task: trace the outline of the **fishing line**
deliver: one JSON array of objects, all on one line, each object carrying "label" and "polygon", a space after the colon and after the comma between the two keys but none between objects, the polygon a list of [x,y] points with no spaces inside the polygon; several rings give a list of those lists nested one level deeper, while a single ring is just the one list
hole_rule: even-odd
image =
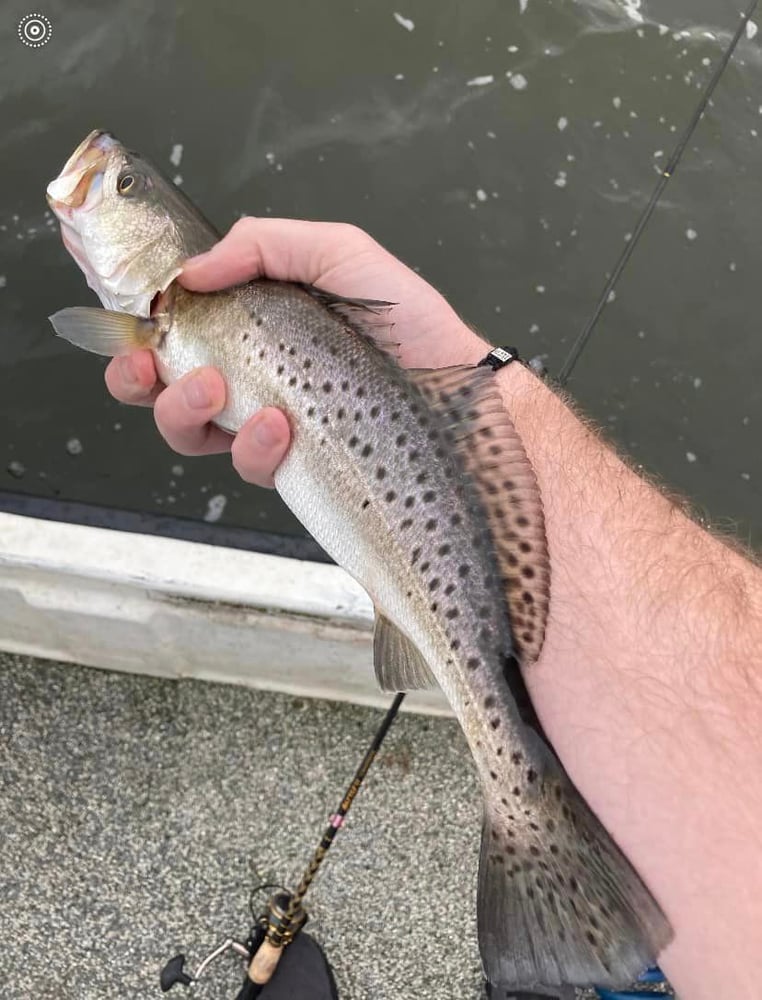
[{"label": "fishing line", "polygon": [[667,184],[672,177],[718,83],[727,66],[744,31],[758,5],[758,0],[752,0],[742,18],[729,46],[723,55],[692,116],[659,178],[649,201],[640,217],[630,240],[626,245],[606,283],[590,319],[579,334],[557,378],[558,383],[562,386],[566,385],[615,287],[658,203]]}]

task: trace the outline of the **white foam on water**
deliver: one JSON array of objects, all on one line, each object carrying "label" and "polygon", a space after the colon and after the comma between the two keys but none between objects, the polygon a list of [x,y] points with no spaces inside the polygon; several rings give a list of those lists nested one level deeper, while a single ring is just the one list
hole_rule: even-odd
[{"label": "white foam on water", "polygon": [[565,171],[559,171],[557,176],[554,181],[555,186],[561,188],[565,188],[567,183],[567,175]]},{"label": "white foam on water", "polygon": [[687,239],[691,241],[695,240],[699,234],[694,229],[688,228],[685,233]]},{"label": "white foam on water", "polygon": [[482,202],[486,201],[488,197],[486,192],[482,189],[477,189],[475,193],[478,201]]},{"label": "white foam on water", "polygon": [[535,291],[539,294],[544,294],[547,288],[543,285],[537,285]]},{"label": "white foam on water", "polygon": [[183,182],[183,178],[181,174],[176,174],[173,178],[173,182],[177,187],[181,186]]},{"label": "white foam on water", "polygon": [[0,275],[0,289],[6,288],[7,284],[7,279],[5,275]]},{"label": "white foam on water", "polygon": [[208,500],[207,509],[203,518],[205,522],[212,523],[219,521],[227,504],[227,497],[221,493],[213,496]]},{"label": "white foam on water", "polygon": [[702,385],[702,381],[701,377],[694,377],[693,381],[693,385],[695,389],[699,389]]},{"label": "white foam on water", "polygon": [[612,100],[612,103],[615,109],[620,109],[622,104],[622,100],[619,96],[615,96]]},{"label": "white foam on water", "polygon": [[616,298],[616,291],[612,289],[608,296],[607,301],[609,303],[614,302]]},{"label": "white foam on water", "polygon": [[415,26],[414,22],[410,19],[405,17],[401,14],[397,12],[393,12],[393,16],[397,23],[399,24],[407,30],[412,32],[414,30]]},{"label": "white foam on water", "polygon": [[528,0],[519,0],[520,15],[521,14],[522,14],[526,11],[528,4]]},{"label": "white foam on water", "polygon": [[663,35],[667,34],[670,30],[668,26],[663,24],[659,24],[658,26],[659,34],[663,36]]},{"label": "white foam on water", "polygon": [[696,454],[690,451],[686,451],[686,458],[689,463],[694,463],[698,460]]},{"label": "white foam on water", "polygon": [[563,131],[567,128],[568,124],[568,119],[563,116],[558,119],[557,125],[558,131]]},{"label": "white foam on water", "polygon": [[483,75],[471,79],[467,81],[467,86],[484,86],[490,84],[494,82],[494,75]]},{"label": "white foam on water", "polygon": [[81,441],[75,437],[71,437],[66,444],[66,449],[69,454],[73,456],[80,455],[83,451],[83,447]]},{"label": "white foam on water", "polygon": [[400,73],[399,73],[395,75],[394,79],[397,80],[403,80],[405,79],[404,74]]},{"label": "white foam on water", "polygon": [[519,51],[519,47],[515,45],[512,45],[508,46],[507,51],[511,53],[516,53]]},{"label": "white foam on water", "polygon": [[749,20],[746,25],[746,35],[749,40],[753,39],[757,35],[758,31],[758,25],[753,20]]},{"label": "white foam on water", "polygon": [[182,159],[184,147],[183,144],[173,144],[169,159],[171,163],[175,168],[179,167]]},{"label": "white foam on water", "polygon": [[749,473],[743,471],[740,475],[742,479],[746,480],[744,481],[749,481],[751,477]]},{"label": "white foam on water", "polygon": [[517,90],[521,91],[527,88],[528,83],[525,77],[519,73],[511,74],[509,79],[512,87]]},{"label": "white foam on water", "polygon": [[625,11],[628,17],[637,23],[643,23],[644,18],[640,12],[641,0],[623,0]]}]

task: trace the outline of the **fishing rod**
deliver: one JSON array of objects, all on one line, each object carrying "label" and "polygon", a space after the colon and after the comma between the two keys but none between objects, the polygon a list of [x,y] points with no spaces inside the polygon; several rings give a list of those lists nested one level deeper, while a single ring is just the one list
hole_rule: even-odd
[{"label": "fishing rod", "polygon": [[588,321],[579,334],[556,379],[562,387],[566,385],[602,314],[618,281],[653,213],[665,188],[675,172],[686,147],[706,109],[708,103],[758,5],[758,0],[751,0],[731,41],[707,85],[693,114],[660,176],[649,200],[639,219],[631,237],[621,254]]},{"label": "fishing rod", "polygon": [[[256,917],[255,925],[245,943],[229,938],[213,950],[200,964],[192,975],[185,971],[185,956],[180,954],[169,960],[161,972],[160,985],[165,992],[177,984],[192,986],[204,975],[213,962],[230,952],[244,959],[247,977],[235,1000],[255,1000],[263,994],[282,962],[285,949],[303,946],[299,958],[308,968],[307,974],[315,1000],[334,1000],[337,996],[330,967],[321,950],[309,935],[301,933],[308,918],[302,903],[356,796],[405,698],[405,693],[398,693],[387,711],[362,760],[336,812],[332,815],[319,843],[296,889],[292,892],[279,886],[260,886],[259,889],[279,889],[269,899],[265,910]],[[649,221],[667,184],[674,174],[686,148],[740,40],[758,5],[758,0],[751,0],[731,41],[704,91],[694,112],[661,174],[654,190],[611,274],[589,319],[576,339],[555,381],[562,387],[566,385]],[[599,1000],[632,1000],[636,997],[663,995],[649,992],[613,991],[596,990]],[[640,985],[665,984],[664,976],[657,967],[646,971],[639,979]],[[278,996],[294,996],[293,989]]]},{"label": "fishing rod", "polygon": [[[163,968],[160,975],[161,990],[167,992],[177,983],[190,987],[200,979],[215,960],[231,951],[244,959],[247,967],[246,980],[235,1000],[256,1000],[273,977],[288,945],[292,943],[308,920],[302,903],[339,830],[343,827],[347,815],[405,698],[404,693],[398,693],[383,718],[336,811],[331,816],[318,845],[296,889],[292,892],[279,886],[264,885],[260,889],[276,888],[281,890],[270,896],[265,911],[257,916],[254,928],[245,944],[229,937],[204,959],[192,975],[185,971],[185,956],[180,954],[171,959]],[[311,956],[316,976],[322,976],[324,981],[333,984],[330,970],[318,946],[314,945],[321,957]],[[252,902],[258,889],[252,891]]]}]

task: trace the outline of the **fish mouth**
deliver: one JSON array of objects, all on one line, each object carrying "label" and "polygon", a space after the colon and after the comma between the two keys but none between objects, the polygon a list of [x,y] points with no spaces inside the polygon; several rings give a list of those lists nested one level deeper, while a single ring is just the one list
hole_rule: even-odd
[{"label": "fish mouth", "polygon": [[100,130],[94,130],[83,141],[69,158],[58,176],[47,187],[47,200],[52,210],[62,219],[69,219],[73,210],[88,210],[88,197],[101,180],[111,152],[120,144],[111,133]]}]

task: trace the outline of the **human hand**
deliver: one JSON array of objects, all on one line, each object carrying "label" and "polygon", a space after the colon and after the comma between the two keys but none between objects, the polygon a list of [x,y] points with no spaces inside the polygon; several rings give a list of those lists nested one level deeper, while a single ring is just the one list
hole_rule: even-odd
[{"label": "human hand", "polygon": [[[393,312],[394,339],[400,341],[400,360],[404,367],[436,367],[475,362],[485,355],[488,345],[461,321],[447,301],[430,285],[361,230],[351,225],[293,220],[244,218],[210,251],[186,262],[179,280],[189,290],[211,293],[259,277],[312,284],[348,297],[375,298],[396,302]],[[106,371],[106,383],[113,396],[124,403],[153,406],[156,424],[169,445],[184,456],[231,451],[235,468],[244,480],[262,486],[273,486],[273,473],[290,444],[288,420],[280,410],[270,407],[258,411],[233,438],[210,422],[224,409],[226,389],[223,377],[213,368],[199,368],[166,388],[158,379],[151,351],[138,351],[112,360]]]}]

